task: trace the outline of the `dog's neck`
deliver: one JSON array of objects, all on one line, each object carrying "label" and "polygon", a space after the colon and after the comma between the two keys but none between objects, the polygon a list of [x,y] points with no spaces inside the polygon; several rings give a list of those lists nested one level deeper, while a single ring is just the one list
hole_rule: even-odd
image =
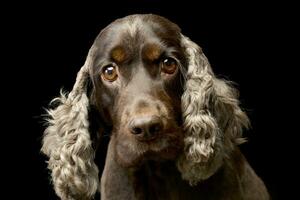
[{"label": "dog's neck", "polygon": [[[239,184],[238,179],[233,177],[233,171],[228,166],[220,168],[217,173],[216,173],[208,179],[193,187],[186,181],[182,179],[181,175],[176,166],[175,161],[167,161],[163,162],[151,161],[146,161],[138,167],[124,168],[116,161],[113,149],[113,141],[111,141],[108,148],[105,166],[101,180],[101,199],[110,200],[127,197],[126,199],[135,200],[158,200],[162,199],[175,200],[187,199],[194,200],[201,198],[206,199],[211,199],[211,197],[216,197],[225,196],[220,194],[225,191],[231,193]],[[225,177],[232,177],[232,180],[229,180]]]},{"label": "dog's neck", "polygon": [[130,171],[129,175],[132,182],[135,187],[135,192],[139,199],[178,199],[178,190],[173,188],[182,188],[186,183],[182,181],[180,172],[177,170],[176,166],[175,161],[167,161],[163,162],[151,161],[145,161],[138,169],[134,169]]}]

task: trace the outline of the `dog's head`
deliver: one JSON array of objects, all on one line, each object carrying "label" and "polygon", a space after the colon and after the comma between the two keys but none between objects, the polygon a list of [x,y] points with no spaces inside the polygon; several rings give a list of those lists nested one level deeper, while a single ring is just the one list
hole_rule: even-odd
[{"label": "dog's head", "polygon": [[115,141],[115,149],[118,161],[123,166],[133,166],[145,159],[174,158],[179,150],[182,146],[181,117],[181,98],[183,91],[181,84],[182,78],[181,68],[185,60],[184,52],[180,43],[180,30],[176,25],[161,17],[150,15],[141,16],[136,14],[116,21],[102,31],[100,35],[98,36],[94,45],[94,58],[91,71],[91,75],[94,87],[92,98],[92,103],[96,105],[103,118],[107,120],[113,127],[112,136]]},{"label": "dog's head", "polygon": [[[236,91],[226,82],[215,77],[208,61],[199,46],[180,33],[179,27],[165,18],[154,15],[133,15],[115,21],[101,31],[89,52],[85,65],[81,68],[72,92],[66,97],[60,97],[61,104],[56,109],[48,111],[51,117],[49,126],[45,132],[43,151],[50,157],[49,166],[51,170],[56,192],[63,198],[80,194],[84,197],[90,197],[95,193],[98,183],[97,168],[93,161],[94,153],[89,133],[89,107],[95,107],[99,115],[100,124],[105,124],[112,127],[111,139],[114,143],[114,149],[118,163],[124,167],[136,167],[145,160],[177,160],[177,165],[182,174],[183,178],[194,184],[211,176],[222,164],[223,160],[236,144],[241,142],[241,133],[243,126],[248,126],[248,118],[239,108]],[[91,90],[87,92],[88,85],[92,86]]]}]

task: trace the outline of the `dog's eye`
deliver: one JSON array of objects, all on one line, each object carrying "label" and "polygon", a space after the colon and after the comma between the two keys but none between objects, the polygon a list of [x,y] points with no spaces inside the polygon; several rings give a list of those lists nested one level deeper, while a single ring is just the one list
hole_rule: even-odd
[{"label": "dog's eye", "polygon": [[107,65],[109,66],[104,67],[102,71],[101,75],[103,79],[111,82],[115,81],[118,77],[118,75],[117,71],[116,66],[112,65]]},{"label": "dog's eye", "polygon": [[162,60],[161,67],[162,72],[163,72],[167,74],[172,74],[176,71],[177,67],[177,63],[175,59],[168,57],[169,58],[165,58]]}]

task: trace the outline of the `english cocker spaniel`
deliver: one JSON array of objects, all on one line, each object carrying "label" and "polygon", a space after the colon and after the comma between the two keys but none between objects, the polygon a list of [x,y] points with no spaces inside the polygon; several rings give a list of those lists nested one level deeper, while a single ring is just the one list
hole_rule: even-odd
[{"label": "english cocker spaniel", "polygon": [[[177,25],[160,16],[148,14],[146,15],[132,15],[115,21],[101,31],[90,49],[85,63],[79,72],[73,90],[68,94],[63,94],[55,100],[59,104],[53,109],[49,109],[48,126],[45,131],[43,140],[42,151],[49,157],[48,166],[52,173],[52,181],[57,195],[63,200],[92,199],[98,190],[101,194],[101,200],[183,200],[206,199],[226,200],[245,199],[270,199],[264,184],[247,162],[237,146],[243,142],[242,129],[248,127],[249,121],[245,113],[240,109],[237,92],[230,83],[215,76],[211,67],[201,48],[182,33]],[[110,135],[103,172],[99,172],[94,160],[97,148],[103,135]]]}]

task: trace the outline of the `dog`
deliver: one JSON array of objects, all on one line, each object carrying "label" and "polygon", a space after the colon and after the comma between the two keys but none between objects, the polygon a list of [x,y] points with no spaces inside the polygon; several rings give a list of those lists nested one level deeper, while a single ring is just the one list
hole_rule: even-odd
[{"label": "dog", "polygon": [[[249,126],[249,120],[245,112],[240,108],[237,91],[230,82],[216,77],[205,55],[199,46],[181,33],[180,27],[163,17],[151,14],[131,15],[114,21],[100,32],[89,51],[86,61],[78,73],[74,87],[69,94],[63,94],[54,100],[58,105],[48,111],[48,124],[43,137],[42,152],[49,157],[48,167],[51,171],[53,185],[57,195],[63,200],[78,199],[92,199],[97,191],[100,191],[102,200],[147,200],[215,199],[226,200],[245,199],[250,200],[269,199],[269,195],[263,182],[256,174],[240,151],[238,145],[244,142],[242,131]],[[95,159],[97,149],[101,147],[101,139],[105,135],[109,135],[109,139],[103,171],[99,172]]]}]

